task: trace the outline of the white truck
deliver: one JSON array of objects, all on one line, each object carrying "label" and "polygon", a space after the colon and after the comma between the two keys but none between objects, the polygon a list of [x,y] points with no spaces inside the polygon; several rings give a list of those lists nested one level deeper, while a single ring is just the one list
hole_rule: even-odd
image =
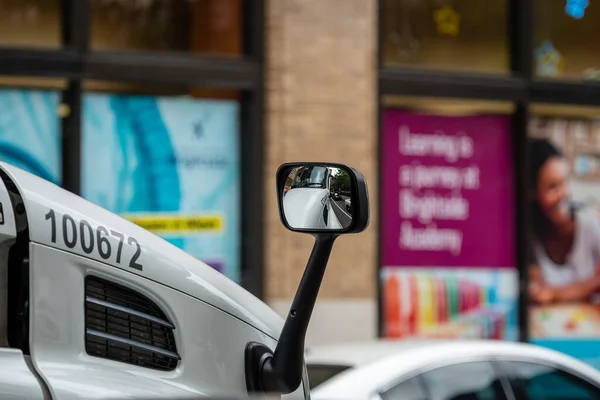
[{"label": "white truck", "polygon": [[276,173],[281,220],[288,229],[314,235],[315,244],[303,277],[285,322],[264,303],[212,268],[152,233],[51,183],[11,165],[0,162],[0,399],[126,399],[224,397],[241,397],[264,394],[309,399],[309,388],[303,356],[306,330],[333,243],[340,234],[362,232],[370,223],[366,182],[359,172],[340,164],[317,164],[346,169],[352,178],[352,223],[343,230],[292,229],[287,223],[282,207],[285,178],[292,168],[312,163],[283,164]]}]

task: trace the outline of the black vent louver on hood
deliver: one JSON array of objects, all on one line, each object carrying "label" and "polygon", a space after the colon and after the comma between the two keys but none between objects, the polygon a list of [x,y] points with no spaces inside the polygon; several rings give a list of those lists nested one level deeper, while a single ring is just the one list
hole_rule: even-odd
[{"label": "black vent louver on hood", "polygon": [[89,355],[158,370],[170,371],[175,369],[180,358],[178,354],[173,332],[175,328],[156,304],[146,297],[128,288],[91,276],[85,279],[85,341],[86,351]]}]

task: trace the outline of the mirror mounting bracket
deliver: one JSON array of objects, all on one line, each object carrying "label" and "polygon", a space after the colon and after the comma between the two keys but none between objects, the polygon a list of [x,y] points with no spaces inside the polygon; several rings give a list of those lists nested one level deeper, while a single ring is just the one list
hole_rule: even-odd
[{"label": "mirror mounting bracket", "polygon": [[[277,172],[277,190],[279,209],[281,220],[285,227],[291,231],[312,234],[315,240],[311,254],[287,316],[274,351],[264,344],[253,342],[247,343],[245,351],[245,374],[248,393],[262,393],[283,395],[292,393],[297,390],[301,383],[305,372],[304,347],[307,330],[333,246],[337,237],[344,234],[359,233],[365,230],[369,224],[369,202],[367,185],[362,173],[344,164],[306,162],[281,164]],[[303,229],[302,224],[291,226],[288,222],[283,199],[291,189],[286,187],[287,179],[295,179],[296,175],[290,177],[290,170],[301,167],[318,167],[344,170],[349,179],[350,195],[346,200],[346,208],[351,201],[352,207],[349,225],[340,229],[319,229],[319,224]],[[301,197],[296,199],[297,204],[305,202]],[[311,388],[304,387],[305,395]]]},{"label": "mirror mounting bracket", "polygon": [[340,235],[332,233],[314,233],[315,242],[305,270],[287,316],[275,352],[263,344],[253,342],[247,343],[245,358],[245,369],[247,389],[250,394],[254,392],[288,394],[294,392],[299,386],[302,380],[304,360],[304,348],[306,333],[327,265],[335,240]]}]

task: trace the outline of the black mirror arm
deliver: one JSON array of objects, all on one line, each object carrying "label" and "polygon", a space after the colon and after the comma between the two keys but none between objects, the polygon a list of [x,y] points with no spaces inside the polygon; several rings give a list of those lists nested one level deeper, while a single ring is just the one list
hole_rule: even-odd
[{"label": "black mirror arm", "polygon": [[249,391],[286,394],[294,392],[301,384],[304,360],[304,347],[307,330],[328,262],[334,242],[338,235],[332,234],[315,234],[315,242],[309,260],[288,314],[274,354],[264,345],[257,343],[249,343],[246,350],[246,372],[247,384]]}]

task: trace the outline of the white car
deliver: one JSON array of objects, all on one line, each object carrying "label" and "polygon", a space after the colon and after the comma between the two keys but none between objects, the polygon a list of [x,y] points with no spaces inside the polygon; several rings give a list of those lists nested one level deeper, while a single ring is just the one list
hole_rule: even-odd
[{"label": "white car", "polygon": [[404,340],[392,341],[383,340],[371,342],[308,348],[305,354],[312,400],[360,399],[369,400],[530,400],[600,399],[600,371],[583,362],[561,353],[535,345],[515,342],[488,340]]}]

